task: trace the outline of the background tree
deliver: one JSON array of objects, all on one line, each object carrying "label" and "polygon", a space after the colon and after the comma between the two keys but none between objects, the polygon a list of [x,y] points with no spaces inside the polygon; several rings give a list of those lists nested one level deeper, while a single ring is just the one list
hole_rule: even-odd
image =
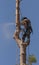
[{"label": "background tree", "polygon": [[29,55],[28,60],[29,64],[32,65],[32,63],[36,63],[37,61],[35,56],[33,55]]}]

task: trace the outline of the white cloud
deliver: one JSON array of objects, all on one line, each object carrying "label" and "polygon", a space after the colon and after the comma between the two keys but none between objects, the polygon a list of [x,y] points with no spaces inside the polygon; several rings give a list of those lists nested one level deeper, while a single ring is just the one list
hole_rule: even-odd
[{"label": "white cloud", "polygon": [[2,24],[1,22],[0,26],[2,34],[0,35],[4,37],[3,38],[7,39],[11,39],[13,36],[13,34],[15,30],[15,23],[4,23]]}]

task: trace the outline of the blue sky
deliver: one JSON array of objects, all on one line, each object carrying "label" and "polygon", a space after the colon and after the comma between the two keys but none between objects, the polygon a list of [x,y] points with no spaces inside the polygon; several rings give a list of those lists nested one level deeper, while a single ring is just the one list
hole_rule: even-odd
[{"label": "blue sky", "polygon": [[[16,43],[15,40],[13,40],[13,35],[15,30],[15,9],[16,7],[15,7],[16,1],[15,0],[0,0],[0,65],[15,65],[16,64]],[[21,12],[22,12],[22,15],[24,17],[24,16],[27,16],[31,20],[32,26],[33,27],[33,35],[31,35],[31,42],[30,42],[30,48],[29,51],[30,51],[30,54],[34,54],[36,56],[37,59],[37,63],[32,65],[39,65],[39,0],[22,0],[20,6],[21,6]],[[22,17],[21,18],[22,18]],[[19,51],[18,51],[19,52]],[[19,54],[19,53],[18,54]],[[19,61],[18,62],[19,62]]]}]

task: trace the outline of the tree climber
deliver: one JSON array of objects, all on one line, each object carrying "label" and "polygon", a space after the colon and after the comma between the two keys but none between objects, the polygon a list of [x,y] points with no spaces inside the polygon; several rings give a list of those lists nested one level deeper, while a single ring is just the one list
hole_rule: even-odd
[{"label": "tree climber", "polygon": [[30,41],[30,34],[33,32],[30,20],[26,17],[22,18],[22,20],[21,25],[24,26],[24,30],[22,38],[23,43],[24,42],[26,37],[27,37],[27,40]]}]

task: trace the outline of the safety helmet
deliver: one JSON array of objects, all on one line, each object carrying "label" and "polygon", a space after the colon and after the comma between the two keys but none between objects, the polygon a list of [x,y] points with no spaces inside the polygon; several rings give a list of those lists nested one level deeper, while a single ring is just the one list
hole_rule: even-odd
[{"label": "safety helmet", "polygon": [[27,17],[23,17],[21,21],[21,25],[23,25],[29,23],[30,21]]}]

